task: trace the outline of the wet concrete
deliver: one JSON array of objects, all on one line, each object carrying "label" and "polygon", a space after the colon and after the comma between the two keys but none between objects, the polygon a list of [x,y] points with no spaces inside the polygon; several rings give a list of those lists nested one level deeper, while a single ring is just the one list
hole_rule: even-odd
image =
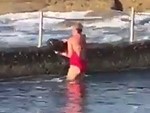
[{"label": "wet concrete", "polygon": [[[68,59],[64,57],[55,54],[53,50],[61,51],[65,50],[62,48],[66,48],[66,44],[64,44],[61,42],[52,39],[50,43],[46,46],[39,48],[35,47],[31,47],[9,48],[1,48],[0,51],[0,60],[1,58],[0,67],[0,76],[3,77],[23,76],[28,75],[34,75],[36,76],[40,74],[53,74],[62,75],[66,74],[66,72],[68,68]],[[119,71],[133,69],[137,68],[141,69],[150,67],[150,41],[146,41],[144,42],[136,42],[131,44],[127,42],[116,44],[105,44],[91,43],[87,45],[88,50],[87,54],[88,64],[88,68],[87,73],[90,72],[100,72]]]},{"label": "wet concrete", "polygon": [[59,74],[61,69],[66,65],[65,58],[62,58],[62,57],[55,54],[53,50],[50,50],[53,48],[45,47],[47,46],[39,48],[35,47],[27,47],[13,48],[1,49],[0,54],[0,60],[1,58],[0,67],[0,76],[2,77],[6,77],[31,75],[48,74],[52,73],[50,74],[56,73],[54,74]]}]

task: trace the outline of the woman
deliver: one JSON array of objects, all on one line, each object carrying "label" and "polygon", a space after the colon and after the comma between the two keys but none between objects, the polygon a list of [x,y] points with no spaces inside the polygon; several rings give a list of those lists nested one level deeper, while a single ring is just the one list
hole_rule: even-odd
[{"label": "woman", "polygon": [[77,23],[73,25],[72,30],[72,36],[67,40],[68,48],[66,52],[64,53],[58,53],[69,58],[70,60],[70,65],[67,75],[67,80],[70,81],[80,81],[84,74],[86,70],[86,64],[87,66],[86,61],[86,36],[83,34],[82,33],[83,25],[81,23]]}]

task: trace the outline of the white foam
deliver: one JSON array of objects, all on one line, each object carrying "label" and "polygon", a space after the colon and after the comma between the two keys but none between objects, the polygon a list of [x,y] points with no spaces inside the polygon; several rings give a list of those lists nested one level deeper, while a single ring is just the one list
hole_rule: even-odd
[{"label": "white foam", "polygon": [[[65,31],[69,31],[72,27],[65,27],[61,24],[58,24],[63,22],[67,19],[84,19],[86,20],[95,18],[97,20],[83,22],[83,26],[84,25],[86,29],[83,31],[87,34],[88,40],[89,41],[102,43],[100,42],[110,42],[122,40],[125,36],[129,36],[129,32],[130,18],[128,15],[121,15],[110,18],[102,18],[101,16],[95,17],[86,17],[87,12],[88,13],[92,11],[82,11],[62,12],[52,12],[48,11],[50,12],[44,12],[44,16],[50,17],[54,17],[52,18],[44,18],[44,22],[43,28],[49,34],[44,34],[43,38],[43,42],[50,38],[60,38],[69,36],[69,34]],[[39,12],[29,12],[27,13],[11,13],[3,15],[0,16],[0,40],[5,43],[12,44],[21,45],[21,44],[25,45],[32,44],[37,44],[38,39],[39,23]],[[150,30],[149,24],[150,25],[149,19],[150,17],[150,13],[143,13],[145,12],[136,14],[135,19],[136,26],[135,27],[135,32],[140,33],[145,33],[145,36],[136,36],[138,41],[143,39],[146,40],[150,38],[148,34]],[[138,24],[142,21],[144,20],[148,21],[143,24]],[[60,32],[61,29],[61,34]]]},{"label": "white foam", "polygon": [[55,78],[51,79],[51,82],[62,82],[63,80],[59,78]]},{"label": "white foam", "polygon": [[92,11],[79,11],[81,12],[77,11],[65,12],[59,13],[61,12],[50,12],[50,11],[44,14],[47,16],[61,18],[74,19],[79,19],[77,18],[81,19],[79,18],[85,18],[85,15],[90,12]]},{"label": "white foam", "polygon": [[32,12],[28,13],[11,13],[5,14],[0,16],[0,19],[8,19],[13,21],[21,19],[30,18],[37,18],[39,16],[39,12]]},{"label": "white foam", "polygon": [[[88,13],[92,11],[83,11],[77,12],[79,11],[66,12],[62,13],[58,12],[54,12],[48,11],[49,12],[44,12],[44,16],[48,16],[58,18],[64,18],[73,19],[80,18],[84,18],[87,13]],[[41,15],[40,14],[39,12],[31,12],[27,13],[11,13],[5,14],[0,16],[0,19],[8,19],[14,21],[28,19],[37,18]]]},{"label": "white foam", "polygon": [[[149,13],[144,14],[146,13],[137,13],[135,16],[135,24],[138,24],[136,25],[141,24],[139,23],[145,20],[150,20],[150,13],[148,14]],[[149,23],[144,23],[144,25],[147,24]]]},{"label": "white foam", "polygon": [[122,39],[122,37],[115,35],[107,35],[107,37],[106,35],[102,41],[105,42],[114,42],[118,41]]},{"label": "white foam", "polygon": [[97,28],[108,27],[128,27],[126,26],[130,23],[121,21],[121,18],[117,17],[116,18],[108,19],[107,19],[103,21],[97,22],[93,22],[95,23],[84,25],[88,27],[93,26]]}]

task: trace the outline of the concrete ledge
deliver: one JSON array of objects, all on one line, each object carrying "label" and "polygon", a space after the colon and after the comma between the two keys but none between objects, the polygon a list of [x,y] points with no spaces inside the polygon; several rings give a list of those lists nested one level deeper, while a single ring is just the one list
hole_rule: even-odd
[{"label": "concrete ledge", "polygon": [[[31,47],[9,48],[1,48],[0,51],[0,77],[10,77],[19,76],[36,75],[34,76],[41,74],[57,74],[65,75],[68,68],[68,59],[64,57],[55,54],[53,50],[64,51],[66,47],[66,44],[64,44],[60,41],[51,39],[51,44],[50,45],[39,48],[35,47]],[[150,67],[150,41],[141,42],[136,42],[131,44],[129,43],[123,43],[112,45],[114,44],[107,44],[89,43],[87,47],[88,47],[88,51],[87,55],[88,61],[88,72],[102,72],[117,71],[133,69],[137,68],[141,69]]]}]

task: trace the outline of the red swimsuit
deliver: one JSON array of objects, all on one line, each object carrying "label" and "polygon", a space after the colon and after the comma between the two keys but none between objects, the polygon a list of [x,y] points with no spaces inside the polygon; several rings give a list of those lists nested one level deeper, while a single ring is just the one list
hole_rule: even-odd
[{"label": "red swimsuit", "polygon": [[70,65],[72,65],[76,66],[80,69],[81,73],[84,73],[86,70],[87,65],[86,61],[79,57],[76,53],[77,52],[73,52],[72,56],[70,58]]}]

